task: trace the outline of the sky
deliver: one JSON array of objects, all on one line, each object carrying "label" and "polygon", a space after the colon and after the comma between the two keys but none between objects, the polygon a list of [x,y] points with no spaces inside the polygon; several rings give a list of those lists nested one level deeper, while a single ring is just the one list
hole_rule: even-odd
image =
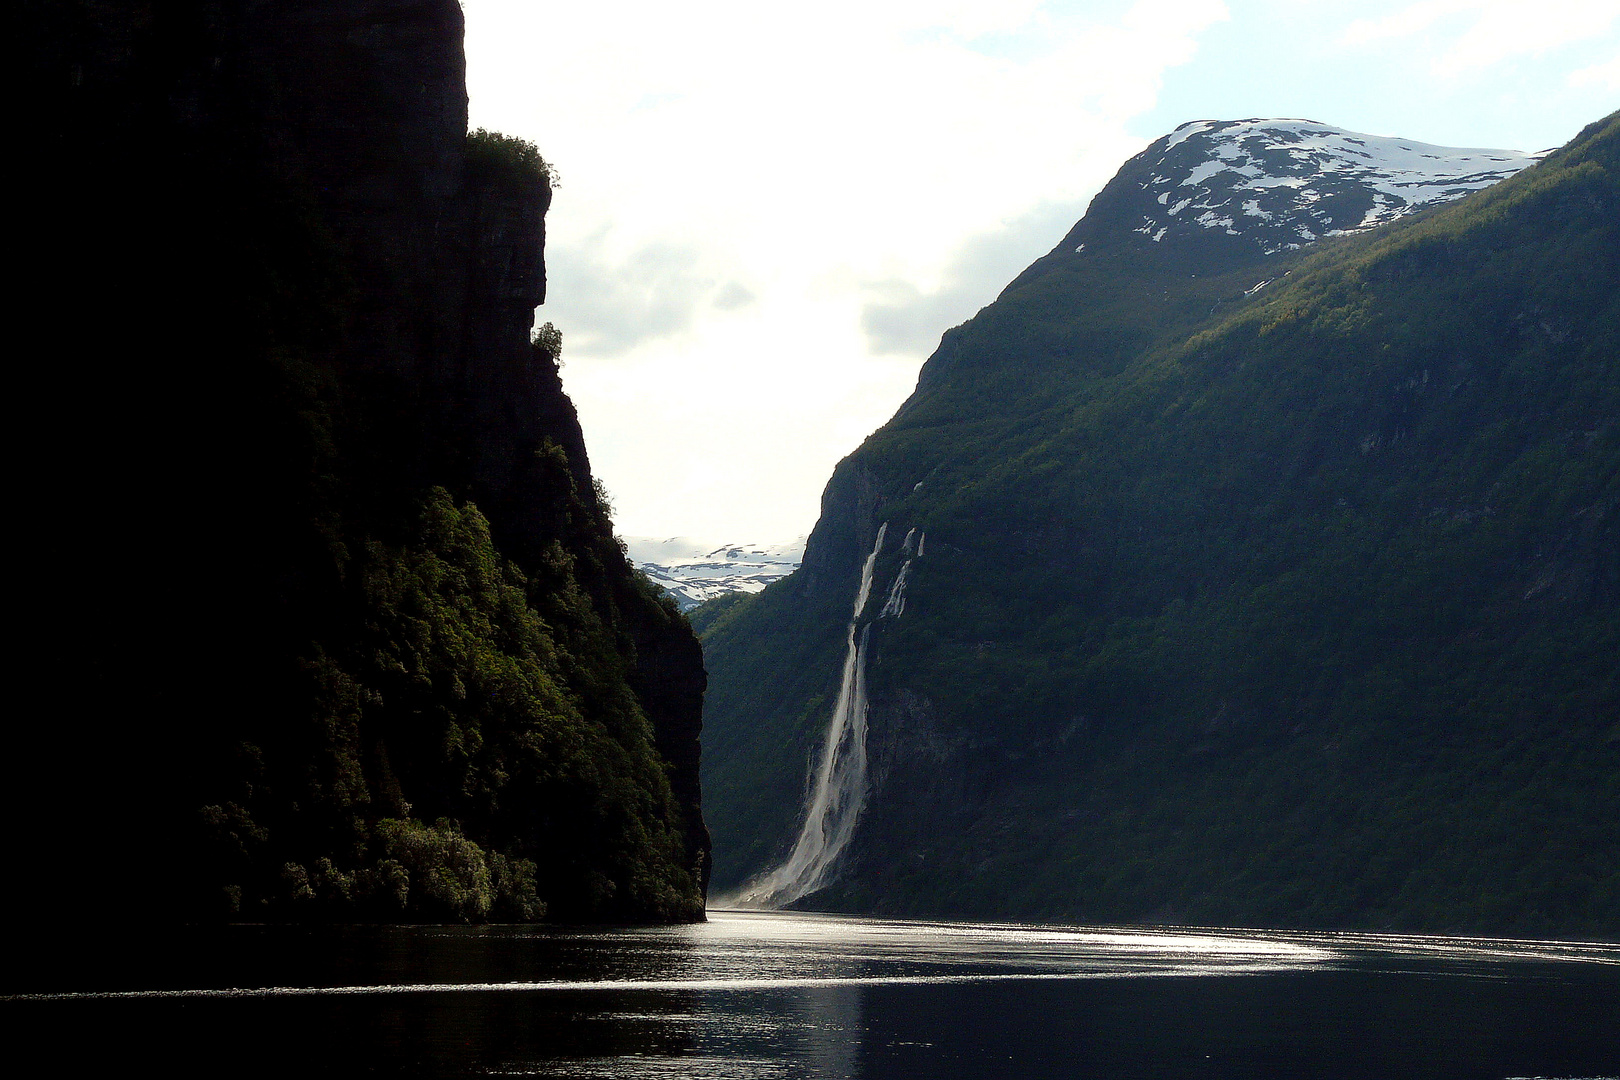
[{"label": "sky", "polygon": [[610,492],[620,534],[775,543],[810,531],[831,469],[903,403],[941,334],[988,304],[1021,269],[1054,247],[1122,162],[1186,120],[1291,117],[1448,146],[1546,150],[1620,106],[1620,0],[1367,0],[1351,4],[1302,0],[825,0],[812,6],[725,0],[549,5],[526,0],[465,0],[470,123],[533,141],[560,177],[547,224],[548,301],[536,314],[563,332],[564,385],[578,406],[594,470]]}]

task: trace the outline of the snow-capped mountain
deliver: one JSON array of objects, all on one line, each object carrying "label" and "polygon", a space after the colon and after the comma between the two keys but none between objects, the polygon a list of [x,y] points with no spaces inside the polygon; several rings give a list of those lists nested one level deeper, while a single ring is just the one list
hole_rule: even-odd
[{"label": "snow-capped mountain", "polygon": [[[945,332],[901,409],[831,472],[804,568],[707,625],[703,815],[713,838],[713,889],[775,901],[779,885],[817,887],[808,907],[872,913],[923,910],[972,917],[1174,921],[1337,922],[1506,928],[1528,913],[1585,934],[1601,886],[1544,907],[1536,883],[1562,875],[1567,844],[1499,891],[1510,900],[1487,914],[1470,883],[1501,874],[1501,851],[1535,851],[1538,836],[1591,837],[1590,851],[1613,841],[1613,819],[1580,802],[1611,714],[1585,705],[1613,671],[1618,606],[1598,595],[1616,546],[1598,515],[1614,505],[1620,377],[1602,362],[1620,354],[1620,113],[1549,155],[1434,147],[1292,120],[1197,121],[1162,136],[1121,166],[1071,231],[971,319]],[[1474,821],[1494,821],[1507,788],[1473,782],[1500,773],[1506,739],[1526,761],[1570,762],[1568,801],[1512,793],[1542,816],[1505,823],[1492,849],[1476,843]],[[1451,844],[1423,882],[1369,864],[1364,852],[1426,849]],[[1435,839],[1435,821],[1460,821],[1457,843]],[[902,538],[927,527],[926,554],[909,552]]]},{"label": "snow-capped mountain", "polygon": [[[1438,147],[1408,139],[1359,134],[1312,121],[1292,118],[1189,122],[1153,143],[1122,170],[1120,180],[1133,180],[1105,221],[1110,231],[1123,227],[1159,243],[1215,231],[1255,242],[1268,254],[1298,248],[1319,238],[1359,231],[1487,187],[1534,163],[1540,156],[1517,151]],[[1079,229],[1072,237],[1081,249],[1089,238]]]},{"label": "snow-capped mountain", "polygon": [[807,538],[803,537],[782,544],[719,544],[687,537],[624,537],[631,563],[674,597],[680,610],[688,610],[716,597],[732,592],[757,593],[773,582],[793,572],[801,563]]}]

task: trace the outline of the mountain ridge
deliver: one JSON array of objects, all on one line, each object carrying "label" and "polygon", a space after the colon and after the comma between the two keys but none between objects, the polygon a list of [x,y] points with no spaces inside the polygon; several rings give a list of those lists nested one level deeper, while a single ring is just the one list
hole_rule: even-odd
[{"label": "mountain ridge", "polygon": [[873,594],[882,597],[909,564],[904,615],[884,619],[871,609],[869,802],[834,882],[804,904],[878,913],[1614,934],[1616,913],[1614,680],[1615,512],[1617,118],[1606,118],[1537,165],[1483,191],[1363,232],[1278,251],[1208,227],[1151,241],[1125,213],[1153,162],[1133,158],[1066,239],[970,322],[947,333],[896,417],[835,469],[800,572],[702,624],[712,680],[706,782],[722,892],[779,861],[792,839],[805,768],[836,690],[839,640],[858,570],[878,533],[926,532],[927,558],[879,552]]},{"label": "mountain ridge", "polygon": [[671,596],[682,611],[689,611],[707,602],[732,593],[754,594],[795,570],[801,563],[807,537],[800,537],[786,543],[718,543],[686,537],[660,537],[623,536],[630,563]]},{"label": "mountain ridge", "polygon": [[[1183,124],[1138,156],[1153,172],[1141,189],[1164,213],[1149,212],[1133,230],[1159,242],[1178,223],[1260,238],[1266,254],[1296,249],[1324,236],[1349,235],[1484,188],[1532,164],[1536,156],[1497,150],[1441,147],[1410,140],[1359,134],[1309,120],[1258,119],[1243,121],[1197,121]],[[1182,168],[1189,159],[1196,164],[1182,176]],[[1238,217],[1255,219],[1236,229]],[[1196,216],[1180,217],[1188,210],[1204,211]]]}]

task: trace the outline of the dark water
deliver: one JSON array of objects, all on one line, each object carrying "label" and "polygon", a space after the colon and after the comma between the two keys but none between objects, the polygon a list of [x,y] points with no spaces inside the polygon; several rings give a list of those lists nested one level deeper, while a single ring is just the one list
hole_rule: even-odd
[{"label": "dark water", "polygon": [[7,1063],[39,1062],[38,1075],[122,1076],[143,1065],[163,1076],[320,1075],[775,1078],[1334,1078],[1620,1078],[1620,946],[1384,936],[919,923],[782,913],[714,912],[705,926],[644,930],[233,927],[156,936],[38,941],[25,959],[14,944],[5,967],[0,1026]]}]

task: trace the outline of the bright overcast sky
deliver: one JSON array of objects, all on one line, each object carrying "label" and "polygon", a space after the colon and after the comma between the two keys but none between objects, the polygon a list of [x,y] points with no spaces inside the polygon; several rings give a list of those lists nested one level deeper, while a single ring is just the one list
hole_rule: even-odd
[{"label": "bright overcast sky", "polygon": [[1288,116],[1445,145],[1542,150],[1620,106],[1620,0],[1368,0],[1351,4],[1286,0],[1077,0],[829,0],[813,5],[742,2],[538,4],[530,0],[465,0],[471,123],[533,140],[562,177],[548,220],[549,301],[537,314],[564,332],[564,382],[580,411],[595,470],[612,494],[620,533],[770,542],[809,532],[831,467],[896,410],[943,331],[986,305],[1016,273],[1055,244],[1125,159],[1186,119]]}]

